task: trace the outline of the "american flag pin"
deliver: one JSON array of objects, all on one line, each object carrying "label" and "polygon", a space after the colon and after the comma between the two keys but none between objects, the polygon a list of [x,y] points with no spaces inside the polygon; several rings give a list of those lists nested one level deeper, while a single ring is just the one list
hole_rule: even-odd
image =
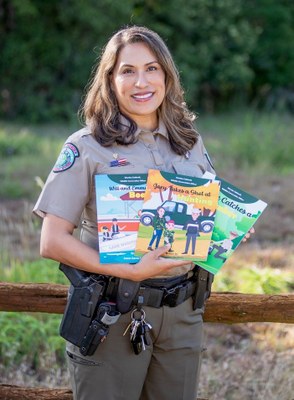
[{"label": "american flag pin", "polygon": [[119,158],[118,154],[116,153],[113,154],[114,160],[110,161],[110,167],[120,166],[124,166],[124,165],[128,164],[126,158]]}]

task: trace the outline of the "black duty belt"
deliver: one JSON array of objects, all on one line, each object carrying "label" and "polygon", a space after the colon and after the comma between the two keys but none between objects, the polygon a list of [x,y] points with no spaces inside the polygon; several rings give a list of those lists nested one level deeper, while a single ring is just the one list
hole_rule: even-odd
[{"label": "black duty belt", "polygon": [[213,275],[196,265],[191,278],[187,274],[177,277],[162,279],[150,279],[140,282],[135,282],[123,279],[111,278],[105,295],[116,302],[119,308],[122,313],[127,312],[130,308],[130,306],[138,304],[158,308],[163,306],[176,307],[193,295],[194,301],[194,308],[202,308],[206,299],[209,297],[211,284],[213,279]]},{"label": "black duty belt", "polygon": [[164,306],[175,307],[182,303],[194,294],[196,289],[196,281],[192,278],[188,279],[183,277],[182,281],[170,287],[160,286],[158,287],[143,283],[140,286],[138,293],[135,299],[135,303],[139,303],[140,304],[157,308]]}]

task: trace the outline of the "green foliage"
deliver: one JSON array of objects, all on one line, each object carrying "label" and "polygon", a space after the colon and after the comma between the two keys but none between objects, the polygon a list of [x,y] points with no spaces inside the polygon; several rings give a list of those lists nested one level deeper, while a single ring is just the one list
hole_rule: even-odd
[{"label": "green foliage", "polygon": [[258,39],[252,53],[250,64],[251,68],[255,71],[255,75],[252,86],[257,101],[264,103],[268,109],[279,108],[285,108],[287,105],[293,109],[293,81],[294,59],[294,51],[293,47],[294,37],[293,21],[294,17],[294,3],[287,0],[278,1],[274,0],[263,0],[257,1],[251,0],[246,2],[247,7],[244,10],[246,17],[251,19],[251,24],[256,27]]},{"label": "green foliage", "polygon": [[8,157],[14,155],[25,155],[39,152],[41,144],[37,137],[33,135],[29,132],[25,130],[20,131],[18,135],[7,135],[4,130],[0,130],[0,157]]},{"label": "green foliage", "polygon": [[253,172],[262,171],[269,173],[275,172],[286,173],[293,171],[293,163],[294,145],[292,129],[293,123],[293,118],[290,114],[276,113],[262,113],[243,109],[238,112],[229,114],[225,113],[218,115],[205,115],[200,117],[196,122],[199,132],[203,134],[207,148],[214,162],[216,169],[220,173],[225,170],[232,169],[246,169]]},{"label": "green foliage", "polygon": [[127,0],[123,2],[107,0],[81,2],[77,0],[53,0],[46,2],[39,0],[12,0],[2,7],[0,18],[1,52],[0,73],[0,91],[2,99],[0,115],[10,118],[16,116],[33,121],[64,119],[71,120],[79,105],[94,62],[108,38],[117,30],[128,23],[145,25],[155,30],[165,39],[173,54],[180,71],[184,85],[187,90],[187,100],[192,108],[210,110],[227,106],[232,99],[244,102],[251,100],[273,107],[293,107],[293,90],[291,86],[294,54],[293,49],[293,2],[270,0],[253,1],[233,0],[169,0]]},{"label": "green foliage", "polygon": [[[0,363],[8,366],[21,363],[24,359],[35,368],[38,368],[41,361],[40,354],[43,354],[44,359],[50,359],[53,365],[64,363],[64,352],[65,342],[59,335],[59,327],[61,316],[48,314],[34,313],[30,314],[26,313],[19,313],[8,312],[0,314]],[[33,262],[25,262],[23,263],[15,262],[8,268],[0,268],[0,280],[8,282],[52,283],[64,284],[68,285],[68,281],[64,274],[58,268],[58,263],[52,260],[40,259]]]},{"label": "green foliage", "polygon": [[229,291],[245,293],[266,294],[288,293],[294,290],[294,279],[293,274],[278,269],[274,269],[269,267],[259,268],[247,265],[245,267],[239,268],[236,270],[227,270],[224,268],[221,273],[216,275],[213,285],[213,291]]},{"label": "green foliage", "polygon": [[28,129],[9,127],[0,129],[0,176],[1,180],[0,191],[0,198],[19,198],[24,197],[30,199],[36,198],[40,190],[36,182],[35,177],[40,177],[44,182],[57,157],[65,138],[59,137],[51,133],[44,135],[39,129],[39,135]]},{"label": "green foliage", "polygon": [[59,335],[59,327],[61,316],[57,315],[34,314],[18,313],[6,312],[8,313],[0,313],[0,323],[1,327],[0,334],[0,363],[9,366],[21,363],[25,358],[34,368],[38,368],[41,361],[40,354],[54,355],[55,361],[64,359],[64,341]]},{"label": "green foliage", "polygon": [[51,283],[68,284],[68,281],[64,274],[60,271],[58,267],[58,263],[52,260],[46,259],[39,259],[32,262],[27,262],[21,263],[15,260],[12,264],[10,268],[0,268],[0,280],[8,282],[20,282],[43,283]]}]

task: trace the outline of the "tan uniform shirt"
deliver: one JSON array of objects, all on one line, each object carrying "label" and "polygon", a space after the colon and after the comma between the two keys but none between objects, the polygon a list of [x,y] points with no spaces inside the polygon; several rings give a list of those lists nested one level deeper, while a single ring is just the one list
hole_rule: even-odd
[{"label": "tan uniform shirt", "polygon": [[[68,137],[55,166],[49,175],[47,180],[33,211],[42,218],[47,213],[63,218],[77,226],[81,225],[80,239],[98,251],[98,242],[97,219],[94,179],[95,174],[146,173],[150,169],[154,169],[197,177],[201,177],[205,171],[214,172],[200,136],[194,148],[184,156],[177,155],[171,149],[166,128],[162,122],[156,132],[145,131],[138,129],[136,133],[138,137],[137,143],[129,145],[120,145],[116,144],[111,147],[102,147],[95,139],[87,127],[80,130]],[[127,165],[114,167],[110,167],[110,162],[114,160],[116,155],[120,158],[126,158]],[[170,270],[168,275],[177,275],[182,274],[191,269],[191,265]]]}]

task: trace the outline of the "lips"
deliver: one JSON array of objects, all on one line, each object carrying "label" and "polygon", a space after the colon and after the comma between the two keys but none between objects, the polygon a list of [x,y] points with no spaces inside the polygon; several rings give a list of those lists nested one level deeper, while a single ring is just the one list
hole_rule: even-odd
[{"label": "lips", "polygon": [[148,100],[152,97],[154,93],[152,92],[145,92],[147,93],[142,93],[132,94],[134,95],[130,96],[136,100],[142,101],[147,100]]}]

